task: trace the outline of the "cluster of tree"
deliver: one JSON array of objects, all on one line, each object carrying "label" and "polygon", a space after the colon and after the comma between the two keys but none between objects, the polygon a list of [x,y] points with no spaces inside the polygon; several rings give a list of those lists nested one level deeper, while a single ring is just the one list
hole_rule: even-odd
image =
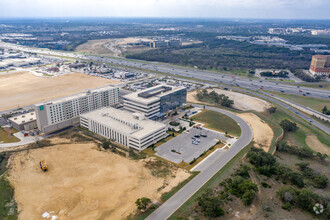
[{"label": "cluster of tree", "polygon": [[276,147],[278,151],[283,152],[285,152],[296,155],[301,158],[318,158],[323,161],[326,157],[327,159],[327,154],[323,154],[319,152],[318,151],[315,155],[313,151],[307,148],[300,148],[296,146],[292,146],[288,144],[284,141],[280,141],[276,143]]},{"label": "cluster of tree", "polygon": [[281,165],[277,162],[275,157],[274,157],[269,153],[267,153],[261,149],[255,148],[254,147],[248,152],[247,157],[250,163],[254,165],[256,169],[259,173],[268,177],[275,175],[277,179],[281,179],[284,184],[288,181],[292,184],[298,187],[302,187],[305,185],[303,177],[301,174],[294,171],[290,168],[286,166]]},{"label": "cluster of tree", "polygon": [[208,189],[197,199],[198,203],[198,204],[204,216],[209,217],[219,217],[224,215],[224,211],[221,207],[223,204],[223,202],[220,197],[215,194],[212,189]]},{"label": "cluster of tree", "polygon": [[232,194],[242,199],[243,204],[247,206],[252,204],[253,201],[258,191],[258,185],[254,183],[247,179],[246,179],[239,175],[226,179],[222,184],[225,188],[224,192],[225,191],[227,191]]},{"label": "cluster of tree", "polygon": [[294,75],[304,81],[309,82],[318,82],[322,79],[321,78],[320,76],[316,76],[315,78],[307,74],[302,70],[295,70],[294,73]]},{"label": "cluster of tree", "polygon": [[226,200],[232,201],[232,195],[236,196],[242,200],[243,204],[247,206],[251,204],[256,196],[258,191],[258,187],[256,183],[251,182],[249,178],[250,178],[249,171],[251,168],[247,165],[241,165],[240,166],[231,177],[226,179],[218,185],[223,188],[220,190],[216,190],[208,189],[197,199],[200,209],[204,216],[209,217],[218,217],[224,215],[224,211],[221,207]]},{"label": "cluster of tree", "polygon": [[[279,196],[283,203],[282,208],[287,210],[291,210],[292,208],[296,207],[309,212],[316,215],[316,211],[319,211],[318,216],[325,219],[330,219],[330,207],[328,202],[327,199],[323,198],[309,189],[304,188],[300,189],[297,189],[290,186],[284,186],[277,191],[277,195]],[[317,207],[316,204],[320,204]],[[319,208],[322,210],[317,210]],[[322,205],[322,208],[319,206]]]},{"label": "cluster of tree", "polygon": [[284,131],[288,131],[288,132],[292,131],[293,132],[297,130],[298,128],[297,124],[294,122],[289,121],[291,120],[285,119],[280,122],[280,126],[282,127]]},{"label": "cluster of tree", "polygon": [[214,103],[219,104],[226,107],[231,107],[232,104],[234,104],[234,101],[230,99],[229,98],[229,97],[223,94],[219,94],[214,91],[213,91],[209,93],[208,92],[206,89],[201,90],[203,91],[198,91],[196,96],[199,101],[208,101]]},{"label": "cluster of tree", "polygon": [[328,115],[330,115],[330,110],[327,109],[327,106],[324,106],[322,110],[322,113]]},{"label": "cluster of tree", "polygon": [[288,78],[288,74],[290,74],[286,71],[282,71],[284,70],[281,71],[277,73],[269,71],[263,72],[260,73],[261,76],[268,77],[275,77],[284,78]]},{"label": "cluster of tree", "polygon": [[283,69],[308,69],[313,52],[308,50],[298,51],[292,51],[287,48],[252,44],[248,42],[240,42],[232,40],[220,39],[211,38],[213,39],[203,39],[203,43],[194,45],[186,46],[179,48],[163,48],[147,51],[137,54],[129,54],[125,57],[129,58],[170,63],[194,67],[198,62],[198,68],[203,69],[223,70],[250,69],[262,68]]},{"label": "cluster of tree", "polygon": [[325,175],[321,174],[320,173],[315,171],[311,168],[309,167],[309,163],[305,162],[300,162],[302,163],[298,163],[297,162],[296,167],[297,165],[303,174],[303,176],[307,178],[312,180],[314,184],[314,187],[319,188],[323,188],[323,189],[327,187],[328,183],[328,179]]}]

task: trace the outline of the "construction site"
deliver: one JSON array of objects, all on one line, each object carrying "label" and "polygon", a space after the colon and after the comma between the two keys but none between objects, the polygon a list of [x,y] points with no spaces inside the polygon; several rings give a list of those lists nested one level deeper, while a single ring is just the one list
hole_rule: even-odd
[{"label": "construction site", "polygon": [[40,219],[44,218],[61,219],[122,219],[133,213],[136,209],[135,202],[138,198],[147,197],[154,201],[161,201],[162,194],[169,191],[174,187],[189,177],[190,173],[171,164],[152,157],[135,158],[132,154],[119,149],[110,151],[102,148],[99,141],[76,130],[70,129],[50,139],[43,140],[39,143],[10,149],[12,152],[8,162],[9,179],[15,190],[15,199],[18,207],[19,219]]}]

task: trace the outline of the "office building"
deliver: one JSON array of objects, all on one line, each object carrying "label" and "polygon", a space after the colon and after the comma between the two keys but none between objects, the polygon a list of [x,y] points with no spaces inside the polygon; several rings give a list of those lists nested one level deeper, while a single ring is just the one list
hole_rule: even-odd
[{"label": "office building", "polygon": [[29,112],[24,114],[12,117],[8,119],[12,127],[19,131],[24,130],[29,130],[33,129],[37,127],[36,116],[35,112]]},{"label": "office building", "polygon": [[139,151],[143,150],[149,146],[156,143],[160,140],[166,137],[166,125],[164,124],[147,119],[143,114],[137,113],[132,113],[124,111],[110,107],[106,107],[80,115],[80,125],[95,133],[100,135],[108,139],[111,139],[120,144],[124,146],[129,147],[135,149]]},{"label": "office building", "polygon": [[330,55],[313,55],[311,63],[309,72],[315,76],[329,76],[330,74]]},{"label": "office building", "polygon": [[126,95],[123,97],[124,101],[124,109],[133,112],[138,112],[144,114],[147,118],[151,119],[155,119],[159,115],[162,113],[166,113],[181,106],[186,103],[187,89],[184,87],[177,87],[166,85],[160,85],[153,87],[137,92]]},{"label": "office building", "polygon": [[79,123],[79,115],[102,107],[115,105],[119,103],[119,88],[110,86],[92,90],[86,90],[85,92],[70,96],[58,99],[52,101],[35,104],[34,107],[36,113],[38,129],[42,132],[47,134]]}]

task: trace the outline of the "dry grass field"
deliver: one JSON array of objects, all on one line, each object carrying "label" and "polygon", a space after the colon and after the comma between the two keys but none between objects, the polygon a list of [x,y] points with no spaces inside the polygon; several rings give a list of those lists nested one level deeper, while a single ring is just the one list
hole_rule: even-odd
[{"label": "dry grass field", "polygon": [[[271,107],[270,103],[267,102],[261,99],[247,95],[241,93],[224,90],[218,89],[208,89],[208,92],[214,91],[218,93],[219,94],[223,94],[227,96],[235,102],[232,106],[233,108],[244,111],[253,110],[258,112],[262,112],[266,110],[267,108]],[[196,103],[201,103],[203,102],[197,100],[196,97],[197,91],[193,91],[188,93],[187,98],[187,102]]]},{"label": "dry grass field", "polygon": [[0,75],[0,111],[7,110],[36,103],[53,99],[77,93],[82,92],[86,89],[91,89],[104,86],[111,84],[117,84],[122,83],[119,81],[111,80],[79,73],[75,73],[54,77],[38,77],[29,72],[17,72],[3,75]]}]

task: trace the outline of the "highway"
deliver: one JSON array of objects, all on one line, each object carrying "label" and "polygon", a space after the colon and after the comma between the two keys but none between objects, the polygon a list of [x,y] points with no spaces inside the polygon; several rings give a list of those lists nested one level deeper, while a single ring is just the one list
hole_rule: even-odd
[{"label": "highway", "polygon": [[[227,84],[229,89],[232,86],[248,89],[255,91],[260,90],[260,91],[264,90],[287,93],[295,95],[304,95],[307,97],[322,98],[330,101],[330,91],[312,88],[294,86],[294,85],[262,80],[250,79],[245,77],[241,77],[207,71],[203,71],[198,69],[185,68],[162,63],[148,62],[133,60],[103,57],[83,55],[81,54],[58,51],[51,51],[47,49],[34,48],[18,45],[6,43],[0,41],[0,47],[8,48],[54,56],[61,56],[70,57],[74,59],[83,59],[91,61],[95,61],[108,63],[116,65],[126,66],[128,68],[135,68],[144,69],[140,72],[156,74],[148,71],[155,71],[164,73],[179,77],[189,77],[192,81],[196,81],[200,80],[212,82],[216,84],[218,83]],[[309,122],[329,134],[329,128],[326,126],[313,120],[306,115],[299,112],[292,107],[275,99],[273,99],[268,96],[263,96],[259,93],[254,93],[252,94],[275,102]]]},{"label": "highway", "polygon": [[211,81],[217,83],[221,83],[249,89],[254,89],[258,88],[270,91],[281,92],[297,95],[304,95],[310,97],[321,98],[330,100],[330,91],[305,87],[299,87],[290,84],[244,77],[234,76],[227,74],[218,73],[214,72],[182,67],[155,62],[151,62],[121,58],[114,58],[85,55],[74,53],[58,51],[52,51],[45,49],[35,48],[0,42],[0,47],[16,49],[28,52],[32,52],[46,55],[70,57],[74,59],[83,59],[91,61],[95,61],[124,66],[128,68],[137,68],[149,71],[155,71],[161,73],[169,74],[174,76],[194,78],[194,79]]},{"label": "highway", "polygon": [[[239,138],[231,147],[227,152],[219,155],[216,160],[212,160],[212,162],[195,177],[164,203],[158,208],[148,217],[145,219],[150,220],[164,220],[171,216],[176,210],[180,207],[194,194],[221,169],[238,153],[252,141],[253,134],[250,127],[244,120],[232,113],[218,108],[206,106],[206,110],[207,109],[219,112],[228,116],[235,120],[241,128],[242,132]],[[195,105],[193,106],[202,107],[199,105]]]}]

